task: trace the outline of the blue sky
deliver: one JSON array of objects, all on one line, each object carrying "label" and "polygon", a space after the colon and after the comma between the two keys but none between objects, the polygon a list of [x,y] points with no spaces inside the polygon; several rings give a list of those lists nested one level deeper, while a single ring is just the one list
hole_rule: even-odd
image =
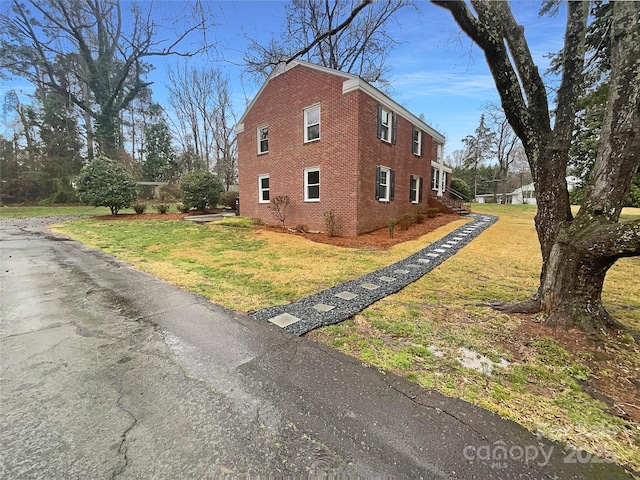
[{"label": "blue sky", "polygon": [[[416,115],[423,114],[428,123],[447,137],[445,156],[462,147],[461,139],[475,131],[483,106],[489,102],[499,102],[494,84],[481,52],[463,36],[448,12],[425,1],[417,0],[419,11],[404,8],[395,18],[388,31],[400,44],[393,47],[387,61],[391,83],[391,97]],[[286,1],[209,1],[205,4],[213,12],[217,26],[208,32],[209,39],[215,38],[218,42],[217,53],[205,58],[189,60],[197,64],[213,61],[229,75],[233,94],[234,109],[238,119],[261,85],[244,73],[240,65],[250,37],[267,43],[272,36],[280,36],[285,14]],[[562,47],[565,18],[563,12],[555,17],[538,17],[540,2],[533,0],[514,0],[512,7],[517,20],[525,26],[525,35],[542,74],[548,67],[547,53],[558,51]],[[178,59],[159,58],[155,63],[156,70],[148,77],[153,83],[154,98],[167,108],[165,67]],[[185,2],[165,1],[154,2],[154,17],[170,29],[175,18],[188,7]],[[30,91],[28,87],[21,81],[9,87]]]},{"label": "blue sky", "polygon": [[[477,128],[483,106],[489,102],[499,103],[494,83],[481,52],[461,33],[448,11],[434,6],[428,2],[417,0],[418,12],[408,8],[400,11],[389,28],[390,35],[401,43],[392,49],[387,61],[390,68],[391,97],[416,115],[423,114],[428,123],[447,137],[445,155],[463,147],[461,140]],[[285,14],[286,1],[229,1],[209,3],[219,26],[214,33],[219,40],[218,53],[226,60],[220,64],[229,75],[234,93],[235,110],[238,117],[243,113],[247,98],[251,100],[259,88],[239,67],[250,38],[260,39],[266,42],[273,36],[280,36]],[[553,17],[538,17],[540,2],[532,0],[517,0],[511,3],[516,19],[525,26],[525,34],[541,72],[546,72],[549,61],[545,56],[562,48],[565,17],[563,13]],[[159,78],[154,87],[155,92],[165,80]]]}]

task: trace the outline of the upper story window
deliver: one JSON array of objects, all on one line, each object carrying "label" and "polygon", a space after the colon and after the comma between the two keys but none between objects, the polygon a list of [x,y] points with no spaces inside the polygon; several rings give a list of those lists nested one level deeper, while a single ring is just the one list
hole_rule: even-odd
[{"label": "upper story window", "polygon": [[268,125],[262,125],[258,127],[257,126],[258,154],[267,153],[269,150],[269,138]]},{"label": "upper story window", "polygon": [[259,203],[270,203],[270,188],[269,183],[270,179],[268,174],[258,175],[258,183]]},{"label": "upper story window", "polygon": [[423,132],[419,129],[414,126],[412,128],[412,151],[415,155],[419,156],[423,156],[424,145]]},{"label": "upper story window", "polygon": [[304,201],[310,202],[319,201],[320,199],[320,168],[308,168],[304,170]]},{"label": "upper story window", "polygon": [[395,170],[382,166],[376,166],[376,199],[382,202],[388,202],[394,200],[395,182]]},{"label": "upper story window", "polygon": [[394,144],[396,143],[397,131],[397,116],[390,110],[378,103],[377,110],[377,137],[386,142]]},{"label": "upper story window", "polygon": [[308,142],[320,139],[320,105],[314,105],[316,106],[309,107],[304,110],[304,141]]}]

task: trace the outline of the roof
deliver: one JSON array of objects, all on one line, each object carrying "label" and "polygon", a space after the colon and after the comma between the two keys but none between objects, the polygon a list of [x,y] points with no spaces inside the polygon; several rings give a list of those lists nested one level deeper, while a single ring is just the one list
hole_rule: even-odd
[{"label": "roof", "polygon": [[410,112],[404,107],[376,88],[357,75],[325,67],[300,60],[294,60],[286,64],[284,62],[277,66],[267,80],[262,86],[238,122],[236,130],[239,133],[243,131],[244,127],[243,123],[246,116],[270,81],[280,75],[294,68],[299,66],[316,70],[321,72],[340,77],[345,79],[343,86],[343,94],[356,90],[362,90],[380,103],[404,118],[421,129],[425,131],[437,140],[443,143],[445,142],[445,137],[422,120]]}]

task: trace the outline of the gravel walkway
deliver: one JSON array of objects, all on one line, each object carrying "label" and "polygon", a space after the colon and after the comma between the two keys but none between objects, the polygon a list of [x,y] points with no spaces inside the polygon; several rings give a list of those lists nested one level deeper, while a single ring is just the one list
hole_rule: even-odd
[{"label": "gravel walkway", "polygon": [[254,312],[253,316],[257,319],[271,322],[296,335],[302,335],[316,328],[341,322],[360,312],[377,301],[400,290],[423,276],[455,254],[460,249],[469,243],[483,231],[497,221],[498,217],[488,215],[470,214],[473,220],[407,258],[354,280],[348,281],[290,304],[266,308]]}]

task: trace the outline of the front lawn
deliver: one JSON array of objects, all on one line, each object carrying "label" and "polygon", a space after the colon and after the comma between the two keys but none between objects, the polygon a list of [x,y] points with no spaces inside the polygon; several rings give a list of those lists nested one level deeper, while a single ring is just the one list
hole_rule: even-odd
[{"label": "front lawn", "polygon": [[[349,321],[313,332],[307,335],[382,369],[394,372],[420,384],[479,405],[553,438],[640,469],[640,410],[637,399],[640,382],[640,350],[628,335],[595,339],[578,332],[553,331],[541,325],[542,316],[508,315],[494,311],[488,303],[526,300],[536,289],[540,265],[540,255],[533,223],[535,207],[525,205],[474,205],[474,211],[499,215],[500,220],[445,263],[399,293],[378,302]],[[245,312],[294,300],[394,262],[418,250],[466,222],[461,219],[419,239],[394,246],[390,250],[352,249],[320,244],[298,236],[255,228],[248,219],[235,218],[215,224],[195,225],[188,222],[157,220],[119,221],[100,219],[85,219],[59,225],[54,229],[112,254],[178,286],[200,293],[217,303]],[[607,307],[621,322],[640,330],[640,294],[636,279],[640,277],[640,257],[619,261],[608,274],[604,295]],[[463,367],[456,359],[462,346],[495,361],[506,360],[509,365],[490,374]],[[640,218],[640,209],[626,209],[624,219]]]}]

